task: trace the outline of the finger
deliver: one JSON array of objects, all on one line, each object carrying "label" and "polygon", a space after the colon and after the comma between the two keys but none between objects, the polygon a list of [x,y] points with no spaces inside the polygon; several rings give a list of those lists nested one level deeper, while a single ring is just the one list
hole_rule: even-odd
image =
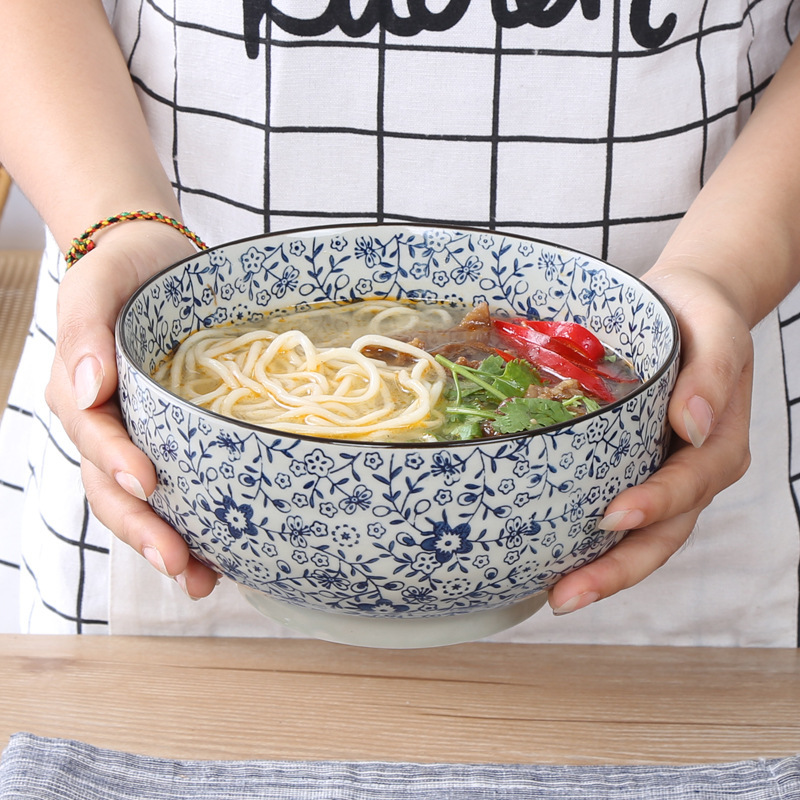
[{"label": "finger", "polygon": [[621,541],[605,554],[589,564],[562,578],[550,591],[548,600],[555,615],[567,614],[635,585],[665,564],[684,544],[691,534],[699,515],[699,510],[694,509],[686,513],[641,529],[630,532]]},{"label": "finger", "polygon": [[56,357],[47,391],[47,400],[55,414],[59,417],[67,434],[76,445],[85,460],[89,460],[95,467],[113,479],[132,496],[144,500],[156,487],[157,478],[155,469],[147,456],[132,443],[124,427],[117,403],[112,400],[91,409],[79,410],[70,402],[67,378],[65,364]]},{"label": "finger", "polygon": [[71,389],[72,400],[77,408],[84,409],[106,401],[114,394],[117,382],[115,359],[114,325],[117,312],[137,286],[135,274],[122,271],[111,273],[96,262],[89,261],[94,252],[86,256],[86,263],[80,263],[66,274],[62,281],[58,296],[58,331],[56,345],[58,357],[63,361]]},{"label": "finger", "polygon": [[216,586],[219,576],[211,569],[192,557],[187,545],[179,534],[156,514],[146,502],[130,496],[90,462],[84,461],[82,465],[82,477],[88,502],[95,517],[120,539],[146,558],[152,566],[166,576],[174,579],[189,596],[195,599],[207,596]]},{"label": "finger", "polygon": [[[697,447],[701,446],[723,415],[743,373],[752,369],[753,347],[751,334],[745,322],[718,285],[706,277],[693,272],[677,270],[658,277],[652,282],[676,314],[681,334],[681,370],[670,402],[669,417],[671,425],[681,438]],[[686,289],[687,273],[691,278],[691,292]]]}]

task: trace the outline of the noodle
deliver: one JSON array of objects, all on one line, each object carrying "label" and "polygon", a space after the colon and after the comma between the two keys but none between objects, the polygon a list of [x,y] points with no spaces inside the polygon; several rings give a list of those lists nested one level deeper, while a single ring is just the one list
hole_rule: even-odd
[{"label": "noodle", "polygon": [[[314,309],[269,320],[270,329],[236,330],[229,328],[203,329],[189,336],[152,376],[174,393],[199,406],[242,421],[290,433],[370,440],[417,440],[442,424],[442,413],[434,409],[445,387],[446,371],[427,351],[392,337],[413,330],[431,330],[452,324],[452,317],[444,307],[404,304],[390,301],[367,301],[354,304]],[[407,357],[394,366],[363,354],[368,347],[389,350]],[[313,340],[305,331],[313,331]]]}]

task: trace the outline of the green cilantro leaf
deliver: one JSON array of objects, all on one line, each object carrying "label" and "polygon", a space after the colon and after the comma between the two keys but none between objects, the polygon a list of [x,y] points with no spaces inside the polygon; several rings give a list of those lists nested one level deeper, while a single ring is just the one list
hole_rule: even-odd
[{"label": "green cilantro leaf", "polygon": [[514,433],[553,425],[573,419],[574,415],[558,401],[541,398],[530,398],[518,397],[506,401],[500,404],[496,418],[490,425],[498,433]]}]

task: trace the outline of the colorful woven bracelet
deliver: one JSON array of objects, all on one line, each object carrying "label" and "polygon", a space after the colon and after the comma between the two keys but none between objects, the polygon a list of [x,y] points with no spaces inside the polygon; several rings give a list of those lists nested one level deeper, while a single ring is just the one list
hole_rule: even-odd
[{"label": "colorful woven bracelet", "polygon": [[201,251],[208,248],[201,239],[180,222],[157,212],[136,211],[138,212],[123,212],[117,215],[102,220],[86,230],[82,235],[72,241],[72,245],[65,255],[67,268],[71,267],[84,255],[94,249],[96,245],[92,238],[95,233],[100,230],[116,223],[134,220],[148,220],[157,221],[169,225],[192,241]]}]

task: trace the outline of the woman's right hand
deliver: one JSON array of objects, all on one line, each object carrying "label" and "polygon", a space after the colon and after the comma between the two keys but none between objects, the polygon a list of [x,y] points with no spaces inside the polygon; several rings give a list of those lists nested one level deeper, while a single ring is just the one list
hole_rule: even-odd
[{"label": "woman's right hand", "polygon": [[55,357],[46,394],[48,404],[81,454],[82,476],[88,503],[96,517],[120,539],[130,545],[162,573],[176,580],[191,598],[205,597],[213,590],[218,578],[214,571],[194,559],[182,537],[153,511],[145,499],[156,487],[156,472],[148,457],[131,442],[124,427],[116,397],[117,379],[115,356],[114,325],[121,306],[142,282],[165,266],[192,255],[195,249],[189,241],[169,226],[153,221],[130,221],[108,228],[96,235],[97,246],[78,261],[64,276],[58,294],[58,325]]}]

